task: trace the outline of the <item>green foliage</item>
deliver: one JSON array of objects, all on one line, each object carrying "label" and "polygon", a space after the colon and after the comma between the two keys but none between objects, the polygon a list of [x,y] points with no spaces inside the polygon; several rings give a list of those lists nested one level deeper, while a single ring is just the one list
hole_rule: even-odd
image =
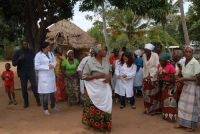
[{"label": "green foliage", "polygon": [[[5,19],[4,24],[8,21],[13,19],[14,24],[11,24],[12,27],[19,26],[21,27],[21,31],[23,27],[24,36],[25,34],[27,39],[32,49],[36,50],[37,51],[40,47],[41,43],[45,40],[48,30],[47,27],[59,21],[59,20],[72,18],[73,14],[73,10],[74,6],[78,0],[26,0],[1,0],[0,3],[1,7],[0,10],[1,16]],[[14,36],[12,37],[17,37],[12,41],[16,40],[16,38],[21,38],[22,36]],[[12,36],[10,33],[9,36]],[[39,23],[38,25],[38,21],[40,21]]]},{"label": "green foliage", "polygon": [[199,39],[200,35],[200,0],[188,0],[192,2],[192,5],[190,6],[186,16],[187,16],[188,20],[187,23],[189,31],[190,39],[190,40],[199,41],[200,41],[200,37]]},{"label": "green foliage", "polygon": [[105,43],[104,36],[102,33],[102,29],[101,29],[97,26],[95,26],[91,28],[86,32],[91,36],[94,37],[98,42],[104,44]]},{"label": "green foliage", "polygon": [[[116,37],[114,41],[110,41],[113,42],[109,44],[111,44],[111,50],[114,48],[119,48],[120,51],[123,46],[128,46],[129,42],[128,38],[127,38],[126,34],[121,34],[117,39]],[[113,37],[110,37],[111,40]]]},{"label": "green foliage", "polygon": [[129,40],[130,49],[132,46],[132,42],[134,39],[134,38],[136,35],[141,38],[142,37],[143,37],[146,32],[146,29],[148,25],[148,21],[144,23],[142,17],[135,15],[134,14],[131,10],[126,10],[126,11],[118,9],[115,9],[111,10],[106,13],[108,18],[107,20],[108,22],[109,27],[108,31],[111,35],[112,36],[116,37],[116,38],[120,36],[121,34],[125,34]]}]

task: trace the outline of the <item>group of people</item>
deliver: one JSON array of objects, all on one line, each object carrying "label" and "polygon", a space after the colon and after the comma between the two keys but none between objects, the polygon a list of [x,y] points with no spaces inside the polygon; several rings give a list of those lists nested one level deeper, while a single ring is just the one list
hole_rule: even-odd
[{"label": "group of people", "polygon": [[[80,62],[74,58],[74,54],[73,50],[68,50],[65,57],[63,54],[63,49],[61,46],[57,46],[54,50],[54,54],[50,51],[50,47],[48,42],[43,43],[39,52],[35,55],[33,51],[28,48],[28,41],[21,41],[22,48],[15,53],[12,61],[13,66],[17,66],[17,71],[20,78],[25,109],[29,106],[27,87],[28,80],[30,81],[32,90],[36,99],[37,105],[41,106],[39,94],[42,94],[43,100],[43,107],[45,115],[50,115],[48,108],[48,97],[50,94],[51,108],[56,111],[60,111],[60,109],[56,107],[56,100],[68,100],[68,107],[72,107],[73,101],[84,107],[83,108],[82,123],[90,127],[92,131],[111,132],[112,116],[112,96],[114,91],[117,101],[121,103],[120,109],[123,109],[126,105],[126,99],[131,105],[132,109],[136,109],[134,96],[144,99],[144,113],[149,115],[162,114],[163,120],[175,122],[177,119],[179,123],[173,127],[176,128],[186,128],[186,132],[191,132],[195,130],[200,119],[200,66],[198,62],[193,56],[194,48],[190,46],[186,46],[184,52],[180,50],[176,50],[172,55],[166,52],[162,52],[162,45],[158,45],[156,51],[154,50],[155,46],[150,43],[145,44],[144,51],[138,49],[133,52],[123,47],[121,52],[116,47],[113,51],[114,55],[107,60],[105,47],[101,44],[95,44],[90,50],[89,54]],[[9,104],[13,103],[17,104],[14,93],[14,88],[13,73],[10,69],[10,64],[5,65],[6,70],[2,75],[5,85],[6,93],[8,93],[9,99]],[[12,93],[13,100],[10,98]]]}]

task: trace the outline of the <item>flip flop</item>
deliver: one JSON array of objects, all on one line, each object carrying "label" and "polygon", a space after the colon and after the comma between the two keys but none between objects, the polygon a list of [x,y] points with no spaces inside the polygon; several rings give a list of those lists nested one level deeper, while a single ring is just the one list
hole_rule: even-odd
[{"label": "flip flop", "polygon": [[132,109],[136,109],[136,107],[132,107]]},{"label": "flip flop", "polygon": [[120,109],[122,109],[126,106],[120,106]]},{"label": "flip flop", "polygon": [[174,126],[175,129],[185,128],[187,127],[181,126],[177,127],[177,125]]},{"label": "flip flop", "polygon": [[49,116],[50,116],[50,113],[49,112],[44,115]]},{"label": "flip flop", "polygon": [[54,110],[57,112],[61,110],[58,108]]}]

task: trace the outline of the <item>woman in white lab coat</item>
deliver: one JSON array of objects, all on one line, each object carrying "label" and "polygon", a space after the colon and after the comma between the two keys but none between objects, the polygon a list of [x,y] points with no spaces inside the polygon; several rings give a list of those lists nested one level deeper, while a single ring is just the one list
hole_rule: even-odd
[{"label": "woman in white lab coat", "polygon": [[56,108],[55,105],[55,98],[56,84],[55,73],[54,69],[57,63],[55,58],[52,52],[49,52],[50,49],[49,44],[48,42],[44,42],[42,45],[41,50],[36,54],[35,59],[35,68],[38,72],[38,93],[43,94],[43,106],[45,115],[50,115],[49,111],[48,110],[48,96],[50,93],[51,107],[52,108],[56,109],[55,110],[55,111],[59,111],[59,108]]},{"label": "woman in white lab coat", "polygon": [[136,74],[137,67],[134,63],[133,59],[130,53],[125,52],[122,56],[122,57],[119,63],[117,68],[115,69],[115,73],[117,76],[117,82],[115,88],[115,93],[119,94],[120,96],[121,105],[120,107],[122,110],[125,106],[125,96],[130,99],[130,103],[133,109],[136,109],[135,104],[134,94],[133,89],[133,84],[134,78]]}]

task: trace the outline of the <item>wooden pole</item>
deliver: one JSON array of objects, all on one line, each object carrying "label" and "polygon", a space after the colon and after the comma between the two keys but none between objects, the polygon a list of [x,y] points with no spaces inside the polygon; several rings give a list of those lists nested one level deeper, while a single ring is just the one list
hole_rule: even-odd
[{"label": "wooden pole", "polygon": [[67,48],[69,51],[69,39],[67,35],[67,41],[68,45]]}]

